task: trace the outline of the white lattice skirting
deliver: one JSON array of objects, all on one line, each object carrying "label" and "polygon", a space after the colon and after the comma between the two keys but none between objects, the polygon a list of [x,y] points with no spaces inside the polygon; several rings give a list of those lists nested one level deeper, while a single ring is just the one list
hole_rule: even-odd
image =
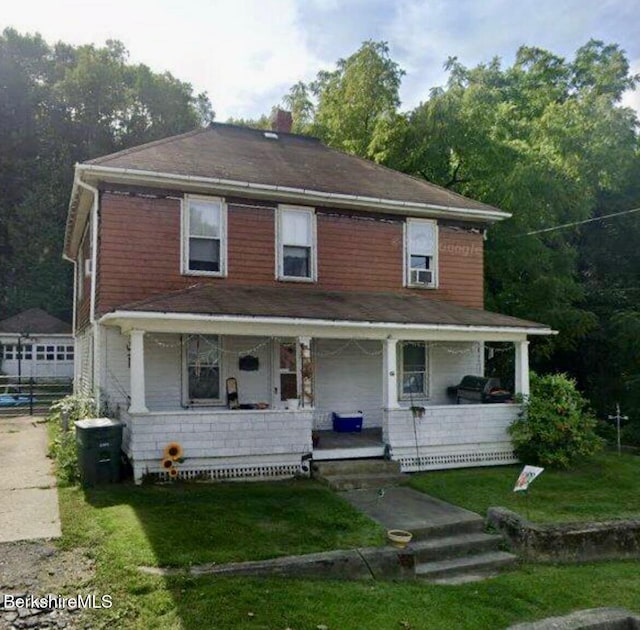
[{"label": "white lattice skirting", "polygon": [[412,472],[452,468],[470,467],[480,465],[503,465],[519,462],[512,448],[506,450],[476,451],[470,451],[451,453],[439,453],[420,455],[413,455],[392,453],[392,459],[400,463],[402,472]]},{"label": "white lattice skirting", "polygon": [[[276,480],[304,476],[309,476],[309,468],[298,463],[267,463],[251,465],[227,465],[223,467],[207,466],[202,465],[189,467],[178,464],[176,466],[178,473],[177,478],[182,480],[219,481],[229,480],[244,481]],[[153,480],[166,481],[172,479],[167,471],[156,470],[147,470],[144,476]]]}]

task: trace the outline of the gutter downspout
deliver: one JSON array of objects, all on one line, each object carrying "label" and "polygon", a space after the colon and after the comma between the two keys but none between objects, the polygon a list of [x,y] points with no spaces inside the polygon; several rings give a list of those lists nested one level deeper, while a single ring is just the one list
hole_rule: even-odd
[{"label": "gutter downspout", "polygon": [[[79,186],[90,192],[93,196],[93,203],[91,213],[91,223],[92,227],[91,242],[91,247],[92,251],[91,262],[90,315],[90,323],[92,327],[93,341],[93,364],[92,369],[93,393],[97,412],[99,409],[100,403],[99,399],[100,393],[99,344],[99,332],[95,317],[96,297],[97,258],[98,238],[98,216],[99,192],[97,188],[84,182],[79,176],[76,181]],[[85,270],[80,270],[83,274]]]},{"label": "gutter downspout", "polygon": [[78,355],[75,342],[76,340],[76,329],[77,307],[77,294],[78,288],[77,275],[77,261],[72,259],[63,253],[63,259],[73,263],[73,297],[72,320],[72,335],[74,342],[74,377],[73,382],[74,390],[74,394],[78,392]]}]

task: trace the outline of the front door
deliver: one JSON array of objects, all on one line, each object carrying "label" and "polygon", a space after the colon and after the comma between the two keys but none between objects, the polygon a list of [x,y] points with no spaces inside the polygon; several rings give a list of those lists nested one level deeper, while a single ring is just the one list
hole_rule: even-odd
[{"label": "front door", "polygon": [[274,349],[274,374],[273,407],[278,408],[286,407],[286,400],[298,399],[298,352],[297,343],[293,340],[283,340],[285,341],[275,342]]}]

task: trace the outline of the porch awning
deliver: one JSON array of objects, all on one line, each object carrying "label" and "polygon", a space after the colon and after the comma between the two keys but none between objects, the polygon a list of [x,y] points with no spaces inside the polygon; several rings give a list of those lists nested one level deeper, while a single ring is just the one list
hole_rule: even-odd
[{"label": "porch awning", "polygon": [[258,287],[250,286],[221,286],[213,284],[200,284],[182,290],[156,296],[128,304],[103,316],[102,322],[120,325],[127,321],[130,327],[142,319],[184,321],[188,319],[272,323],[297,323],[303,325],[332,325],[384,327],[431,329],[506,331],[523,334],[553,334],[552,330],[543,324],[487,311],[462,306],[415,293],[384,293],[329,291],[299,286]]}]

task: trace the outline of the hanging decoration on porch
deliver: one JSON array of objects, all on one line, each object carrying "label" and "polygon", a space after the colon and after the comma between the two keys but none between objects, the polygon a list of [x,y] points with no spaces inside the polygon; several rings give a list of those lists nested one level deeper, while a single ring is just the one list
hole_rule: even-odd
[{"label": "hanging decoration on porch", "polygon": [[[209,360],[216,363],[222,355],[231,356],[238,359],[244,356],[257,354],[260,350],[275,342],[285,342],[291,340],[276,336],[265,338],[254,346],[237,350],[229,350],[217,344],[212,344],[206,335],[193,334],[183,336],[182,341],[172,342],[167,342],[153,335],[149,335],[148,340],[159,347],[167,349],[177,349],[182,347],[183,343],[188,343],[193,340],[197,340],[199,351]],[[382,356],[382,349],[371,350],[363,345],[363,339],[352,338],[345,340],[344,344],[333,350],[321,352],[315,351],[314,356],[321,358],[331,358],[341,354],[351,347],[355,348],[361,353],[368,356]],[[462,342],[438,342],[430,341],[428,347],[440,349],[448,354],[461,356],[474,354],[478,351],[476,343]],[[485,345],[489,360],[498,354],[513,352],[514,346],[510,343],[505,347],[500,347]],[[407,340],[402,342],[407,345],[423,343],[424,342]],[[207,350],[203,353],[203,346],[206,342]]]}]

